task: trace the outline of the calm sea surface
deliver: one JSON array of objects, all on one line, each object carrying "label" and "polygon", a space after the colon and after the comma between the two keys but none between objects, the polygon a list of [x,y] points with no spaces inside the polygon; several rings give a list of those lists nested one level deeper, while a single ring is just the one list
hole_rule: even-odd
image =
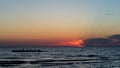
[{"label": "calm sea surface", "polygon": [[[120,47],[84,47],[80,48],[70,47],[42,47],[38,48],[0,48],[0,68],[120,68]],[[12,50],[23,50],[21,49],[31,50],[29,49],[34,50],[38,50],[38,49],[42,51],[43,52],[12,52]]]}]

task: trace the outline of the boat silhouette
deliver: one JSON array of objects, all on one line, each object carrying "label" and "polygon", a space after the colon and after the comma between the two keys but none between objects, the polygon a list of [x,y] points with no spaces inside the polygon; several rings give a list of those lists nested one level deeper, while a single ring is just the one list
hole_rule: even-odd
[{"label": "boat silhouette", "polygon": [[38,49],[14,49],[10,51],[15,52],[47,52],[39,49]]}]

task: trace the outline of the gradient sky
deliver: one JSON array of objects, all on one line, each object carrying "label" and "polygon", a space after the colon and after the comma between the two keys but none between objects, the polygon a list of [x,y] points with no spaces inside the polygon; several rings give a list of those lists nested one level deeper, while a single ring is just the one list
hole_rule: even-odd
[{"label": "gradient sky", "polygon": [[51,41],[68,40],[72,40],[85,39],[93,37],[102,37],[114,34],[119,34],[120,32],[120,0],[0,0],[0,40],[32,40]]}]

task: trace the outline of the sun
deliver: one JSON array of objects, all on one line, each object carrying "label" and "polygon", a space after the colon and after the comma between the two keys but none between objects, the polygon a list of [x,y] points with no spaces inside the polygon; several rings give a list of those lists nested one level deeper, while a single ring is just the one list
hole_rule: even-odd
[{"label": "sun", "polygon": [[74,41],[69,41],[68,44],[74,46],[80,46],[84,43],[83,42],[82,40],[72,40]]},{"label": "sun", "polygon": [[60,42],[59,45],[66,46],[77,46],[82,47],[82,44],[85,43],[81,40],[74,40],[70,41]]},{"label": "sun", "polygon": [[80,45],[84,42],[81,40],[73,40],[75,41],[71,41],[68,43],[75,45]]}]

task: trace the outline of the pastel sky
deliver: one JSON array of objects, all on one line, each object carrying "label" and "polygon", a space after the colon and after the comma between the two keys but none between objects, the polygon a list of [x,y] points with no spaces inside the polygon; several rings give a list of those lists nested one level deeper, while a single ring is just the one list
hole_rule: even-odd
[{"label": "pastel sky", "polygon": [[120,0],[0,0],[0,40],[36,40],[47,41],[52,40],[50,41],[68,40],[72,40],[85,39],[93,37],[102,37],[114,34],[119,34],[120,32]]}]

